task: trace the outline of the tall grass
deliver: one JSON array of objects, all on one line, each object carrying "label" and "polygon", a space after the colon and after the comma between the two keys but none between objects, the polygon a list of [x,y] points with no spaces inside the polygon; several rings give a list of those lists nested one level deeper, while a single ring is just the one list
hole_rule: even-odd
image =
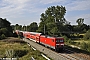
[{"label": "tall grass", "polygon": [[15,40],[16,41],[8,40],[6,41],[0,41],[0,58],[6,57],[7,58],[12,58],[10,57],[19,58],[19,60],[31,60],[31,57],[33,57],[37,60],[46,60],[46,59],[42,57],[40,52],[36,50],[37,51],[35,51],[27,45],[27,43],[21,41]]}]

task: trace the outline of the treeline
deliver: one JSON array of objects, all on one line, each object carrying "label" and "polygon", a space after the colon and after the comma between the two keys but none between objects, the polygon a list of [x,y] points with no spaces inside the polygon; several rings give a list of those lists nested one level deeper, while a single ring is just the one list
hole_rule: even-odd
[{"label": "treeline", "polygon": [[[25,26],[24,24],[24,26],[17,24],[13,26],[13,29],[16,30],[21,30],[35,32],[41,32],[41,33],[53,36],[60,36],[64,35],[70,38],[73,37],[71,38],[75,38],[75,36],[73,36],[74,34],[85,33],[90,29],[90,26],[84,23],[84,18],[78,18],[76,21],[77,25],[71,25],[71,22],[67,21],[64,16],[65,16],[66,10],[66,8],[62,6],[50,6],[52,7],[48,7],[46,11],[40,15],[41,17],[40,18],[40,22],[38,25],[37,22],[33,22],[29,25]],[[83,36],[78,36],[81,37]]]},{"label": "treeline", "polygon": [[32,22],[30,25],[24,26],[26,25],[23,26],[18,24],[14,25],[12,25],[13,30],[18,30],[25,31],[36,32],[36,31],[38,28],[38,24],[36,22]]},{"label": "treeline", "polygon": [[11,23],[5,19],[0,18],[0,39],[3,39],[7,37],[12,36],[12,30],[13,32],[11,25]]},{"label": "treeline", "polygon": [[[32,23],[31,24],[26,26],[24,24],[24,26],[17,24],[16,25],[12,25],[13,30],[18,30],[25,31],[36,32],[40,32],[47,35],[56,36],[66,36],[68,38],[73,39],[82,38],[87,40],[90,39],[90,33],[89,35],[90,31],[89,33],[90,29],[90,26],[85,24],[79,25],[69,25],[71,24],[67,25],[69,24],[58,26],[60,29],[57,29],[57,27],[54,27],[53,24],[57,24],[58,23],[54,23],[50,25],[47,26],[45,25],[40,26],[42,25],[37,26],[39,25],[35,22],[34,22]],[[61,26],[62,26],[62,27],[61,28]]]}]

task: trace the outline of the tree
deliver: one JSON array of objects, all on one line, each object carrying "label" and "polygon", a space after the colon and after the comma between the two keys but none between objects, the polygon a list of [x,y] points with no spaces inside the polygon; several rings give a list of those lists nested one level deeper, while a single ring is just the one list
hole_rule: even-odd
[{"label": "tree", "polygon": [[27,26],[24,25],[22,28],[23,31],[26,31],[27,30]]},{"label": "tree", "polygon": [[84,19],[82,18],[78,18],[80,19],[77,19],[76,24],[77,22],[79,26],[80,25],[84,24]]},{"label": "tree", "polygon": [[58,31],[57,27],[53,27],[50,31],[54,37],[54,35],[57,35]]},{"label": "tree", "polygon": [[31,25],[26,27],[28,27],[27,30],[31,32],[36,32],[36,31],[38,28],[38,26],[36,22],[34,22],[30,24]]},{"label": "tree", "polygon": [[[55,29],[58,30],[55,23],[47,23],[46,26],[47,26],[46,29],[46,33],[50,35],[54,35],[56,33]],[[51,28],[52,28],[52,29],[51,30]],[[54,30],[53,31],[53,29],[54,29]]]},{"label": "tree", "polygon": [[[65,7],[62,6],[51,6],[51,7],[47,8],[47,10],[45,11],[46,12],[41,14],[41,17],[40,20],[41,22],[40,22],[39,29],[37,31],[44,33],[44,26],[45,26],[46,33],[48,31],[49,34],[51,29],[52,30],[52,26],[53,26],[53,28],[55,27],[55,28],[57,28],[58,31],[62,31],[64,29],[60,30],[61,29],[60,26],[62,27],[66,23],[66,19],[64,18],[64,15],[65,15],[66,11]],[[52,26],[51,26],[52,25]],[[54,26],[53,26],[54,25]],[[50,26],[51,26],[51,27]]]},{"label": "tree", "polygon": [[13,30],[24,30],[22,25],[16,24],[14,25],[12,25]]},{"label": "tree", "polygon": [[82,18],[80,18],[75,21],[79,24],[73,28],[76,28],[74,30],[77,32],[86,32],[89,28],[89,26],[85,24],[84,23],[84,19]]},{"label": "tree", "polygon": [[4,36],[5,35],[7,37],[12,35],[12,30],[11,23],[9,21],[8,22],[6,18],[4,19],[0,18],[0,37],[1,35]]},{"label": "tree", "polygon": [[45,34],[44,33],[44,26],[45,26],[45,30],[46,30],[46,26],[44,25],[44,22],[40,22],[40,24],[38,30],[35,31]]},{"label": "tree", "polygon": [[6,35],[4,36],[8,36],[8,30],[5,28],[1,28],[0,31],[0,33]]}]

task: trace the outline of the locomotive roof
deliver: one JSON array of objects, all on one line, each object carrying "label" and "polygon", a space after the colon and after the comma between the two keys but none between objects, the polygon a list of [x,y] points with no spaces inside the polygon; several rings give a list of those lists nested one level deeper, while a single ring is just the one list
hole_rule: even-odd
[{"label": "locomotive roof", "polygon": [[41,35],[46,37],[49,38],[62,38],[64,37],[59,37],[53,36],[45,35]]},{"label": "locomotive roof", "polygon": [[29,33],[34,34],[41,34],[43,33],[31,32]]}]

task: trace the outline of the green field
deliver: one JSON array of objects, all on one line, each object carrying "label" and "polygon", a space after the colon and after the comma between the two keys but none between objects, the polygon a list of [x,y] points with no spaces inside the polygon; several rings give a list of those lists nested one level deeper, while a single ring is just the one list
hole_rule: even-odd
[{"label": "green field", "polygon": [[89,40],[74,40],[74,42],[78,42],[83,43],[83,42],[87,43],[90,42]]},{"label": "green field", "polygon": [[68,40],[68,42],[66,44],[72,47],[76,48],[87,51],[88,52],[90,52],[90,40],[85,40],[79,39],[81,40]]},{"label": "green field", "polygon": [[14,58],[18,58],[20,60],[31,60],[31,57],[33,57],[37,60],[46,60],[46,59],[42,57],[40,52],[36,50],[37,51],[35,51],[27,45],[28,44],[23,41],[18,39],[8,40],[9,39],[5,40],[1,40],[0,43],[0,58],[9,58],[13,57]]}]

